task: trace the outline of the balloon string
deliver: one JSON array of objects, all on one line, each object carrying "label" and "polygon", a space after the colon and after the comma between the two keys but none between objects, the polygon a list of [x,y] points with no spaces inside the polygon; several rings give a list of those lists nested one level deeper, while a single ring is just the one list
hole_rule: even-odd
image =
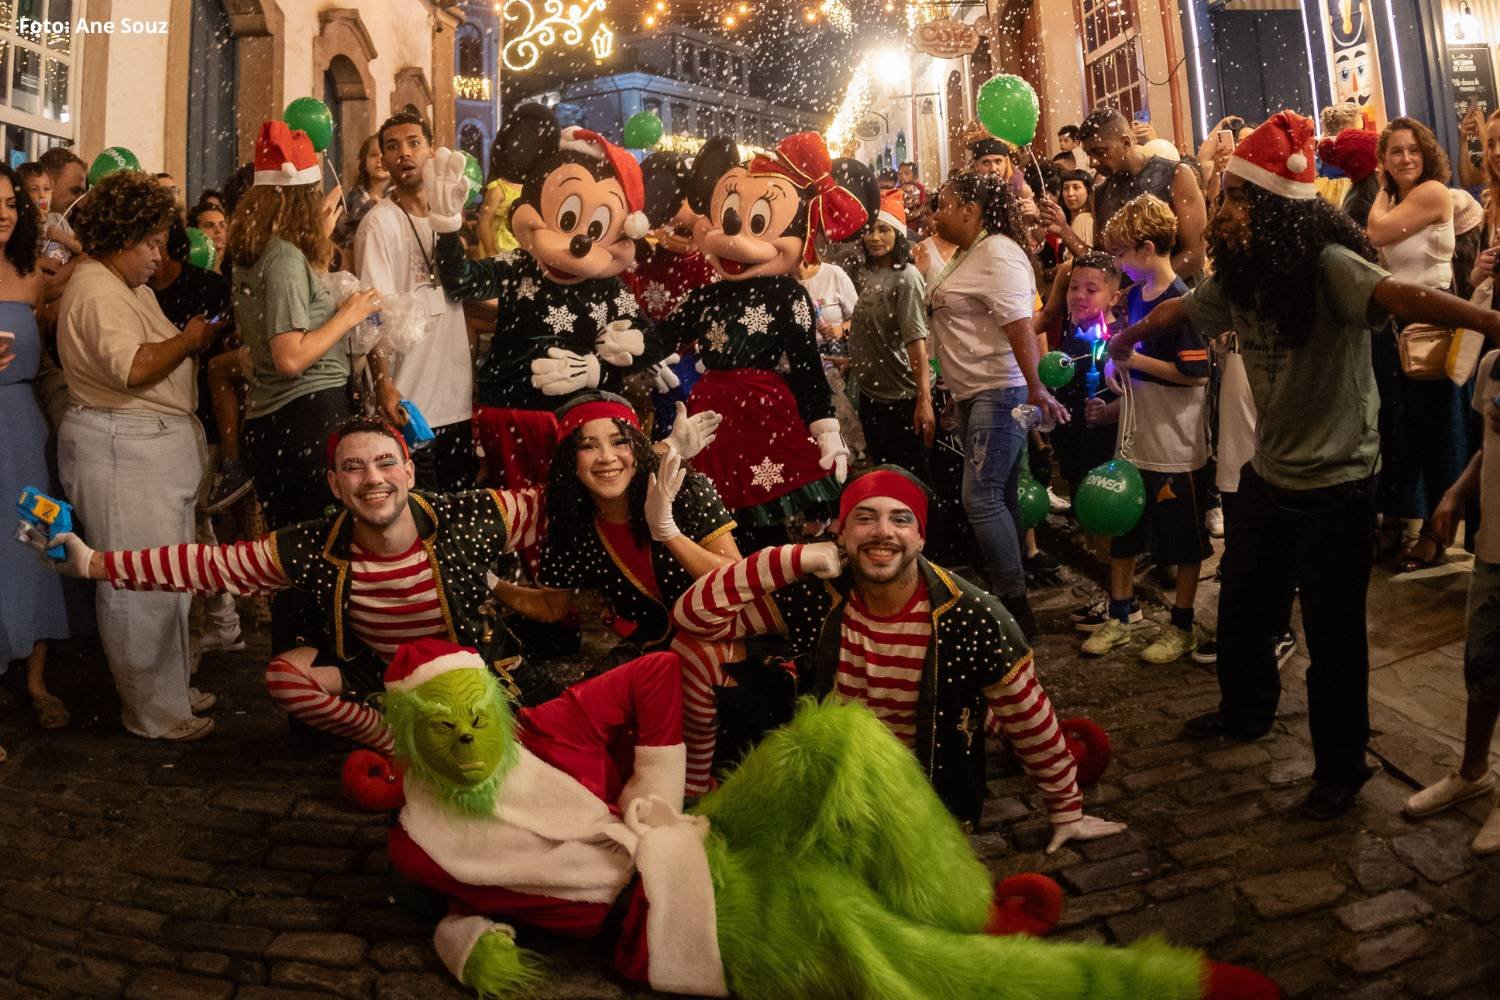
[{"label": "balloon string", "polygon": [[341,180],[332,161],[332,159],[325,154],[324,159],[324,163],[328,170],[333,176],[336,185],[339,189],[340,193],[340,198],[343,216],[347,216],[348,211],[347,198],[347,192],[343,189]]}]

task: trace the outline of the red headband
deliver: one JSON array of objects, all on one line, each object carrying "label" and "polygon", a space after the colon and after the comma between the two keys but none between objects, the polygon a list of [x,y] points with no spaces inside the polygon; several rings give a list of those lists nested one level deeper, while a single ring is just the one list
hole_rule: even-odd
[{"label": "red headband", "polygon": [[[346,432],[336,429],[328,437],[326,447],[326,459],[327,467],[331,470],[335,468],[335,461],[336,451]],[[405,461],[411,461],[409,449],[404,437],[397,429],[388,424],[383,424],[383,432],[397,442],[400,448],[402,456]],[[373,428],[360,428],[347,433],[383,433]]]},{"label": "red headband", "polygon": [[558,420],[557,442],[561,443],[584,424],[592,420],[606,418],[623,420],[639,429],[640,425],[638,417],[631,407],[623,403],[610,400],[594,400],[575,405],[567,410]]},{"label": "red headband", "polygon": [[925,538],[928,512],[928,498],[922,486],[898,472],[882,469],[866,473],[851,481],[842,492],[840,499],[839,520],[841,525],[862,501],[875,496],[887,497],[903,504],[911,510],[917,519],[920,534]]}]

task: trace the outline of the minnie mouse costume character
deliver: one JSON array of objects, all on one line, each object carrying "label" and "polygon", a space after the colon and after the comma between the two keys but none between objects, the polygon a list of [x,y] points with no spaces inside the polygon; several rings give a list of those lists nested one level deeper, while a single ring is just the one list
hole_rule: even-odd
[{"label": "minnie mouse costume character", "polygon": [[[696,246],[724,280],[695,289],[661,328],[668,343],[697,338],[703,375],[689,396],[689,413],[711,409],[725,416],[716,441],[695,458],[695,468],[709,476],[741,525],[768,526],[811,504],[836,498],[849,461],[817,349],[812,301],[795,277],[800,262],[817,260],[813,239],[819,232],[835,242],[855,236],[867,222],[867,208],[834,175],[834,165],[820,135],[811,132],[792,135],[779,143],[773,156],[758,156],[745,168],[731,139],[712,138],[698,154],[687,182],[689,204],[700,216],[695,228]],[[856,175],[867,168],[852,161],[840,161],[839,167]],[[776,371],[783,353],[791,366],[784,377]]]},{"label": "minnie mouse costume character", "polygon": [[435,261],[442,284],[453,299],[500,299],[502,305],[490,352],[475,379],[478,438],[491,462],[502,462],[506,485],[515,489],[544,482],[555,440],[555,409],[577,393],[598,389],[619,392],[626,374],[649,367],[661,388],[675,384],[669,351],[659,346],[652,324],[618,276],[635,261],[636,241],[649,231],[642,174],[633,156],[593,132],[575,127],[561,129],[549,109],[535,104],[518,107],[495,142],[494,165],[504,179],[523,186],[511,209],[510,226],[523,252],[470,261],[457,234],[468,189],[462,152],[439,149],[425,169],[433,230],[439,234]]}]

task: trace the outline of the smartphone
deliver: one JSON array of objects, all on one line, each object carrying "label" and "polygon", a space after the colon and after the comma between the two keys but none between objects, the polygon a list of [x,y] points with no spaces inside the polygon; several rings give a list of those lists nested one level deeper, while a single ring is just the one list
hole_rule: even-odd
[{"label": "smartphone", "polygon": [[1233,131],[1225,129],[1216,133],[1219,149],[1223,151],[1232,151],[1235,147],[1236,143]]},{"label": "smartphone", "polygon": [[1134,121],[1142,123],[1150,123],[1150,115],[1148,111],[1144,110],[1137,110],[1133,116]]}]

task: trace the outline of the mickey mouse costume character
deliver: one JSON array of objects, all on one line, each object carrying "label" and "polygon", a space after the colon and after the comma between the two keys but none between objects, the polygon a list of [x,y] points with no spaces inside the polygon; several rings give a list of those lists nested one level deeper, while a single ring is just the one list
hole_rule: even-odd
[{"label": "mickey mouse costume character", "polygon": [[477,434],[490,462],[504,462],[505,486],[516,488],[543,483],[557,433],[553,410],[574,394],[595,389],[618,392],[627,373],[649,367],[661,387],[673,384],[670,352],[659,347],[652,324],[618,276],[635,260],[636,241],[649,231],[642,174],[632,155],[593,132],[575,127],[561,129],[549,109],[535,104],[518,107],[496,140],[492,163],[504,179],[523,185],[511,209],[510,226],[524,254],[514,252],[486,260],[469,261],[457,234],[468,189],[462,152],[439,149],[424,169],[433,230],[440,234],[435,257],[441,282],[453,299],[501,299],[502,307],[489,354],[476,376]]},{"label": "mickey mouse costume character", "polygon": [[682,814],[679,671],[670,652],[644,656],[514,717],[480,656],[451,644],[427,640],[404,646],[387,672],[385,704],[400,771],[369,751],[351,756],[344,769],[345,788],[362,806],[401,810],[388,838],[391,863],[405,878],[443,893],[450,909],[433,934],[436,952],[457,979],[489,999],[531,992],[545,975],[536,954],[519,946],[513,921],[573,937],[595,937],[615,909],[623,914],[614,958],[621,976],[667,992],[773,1000],[847,996],[941,1000],[975,997],[1005,1000],[1151,997],[1155,1000],[1270,1000],[1281,995],[1275,983],[1256,973],[1152,940],[1121,948],[996,935],[1048,931],[1061,910],[1059,887],[1042,876],[1015,876],[997,885],[926,783],[912,755],[862,705],[808,702],[790,724],[771,734],[691,816]]},{"label": "mickey mouse costume character", "polygon": [[[697,338],[704,374],[690,395],[689,413],[712,409],[725,417],[716,442],[697,457],[695,467],[710,477],[741,526],[770,526],[813,503],[833,500],[846,473],[848,457],[817,348],[812,301],[795,277],[800,262],[817,260],[814,238],[820,232],[836,242],[857,235],[869,217],[864,204],[834,176],[834,165],[820,135],[811,132],[792,135],[779,143],[773,156],[758,155],[747,168],[739,164],[737,147],[730,139],[712,138],[698,154],[686,182],[688,203],[699,215],[694,242],[724,280],[695,289],[660,331],[669,343]],[[868,169],[854,161],[839,161],[839,172],[855,179]],[[784,377],[776,371],[783,353],[791,366]]]}]

